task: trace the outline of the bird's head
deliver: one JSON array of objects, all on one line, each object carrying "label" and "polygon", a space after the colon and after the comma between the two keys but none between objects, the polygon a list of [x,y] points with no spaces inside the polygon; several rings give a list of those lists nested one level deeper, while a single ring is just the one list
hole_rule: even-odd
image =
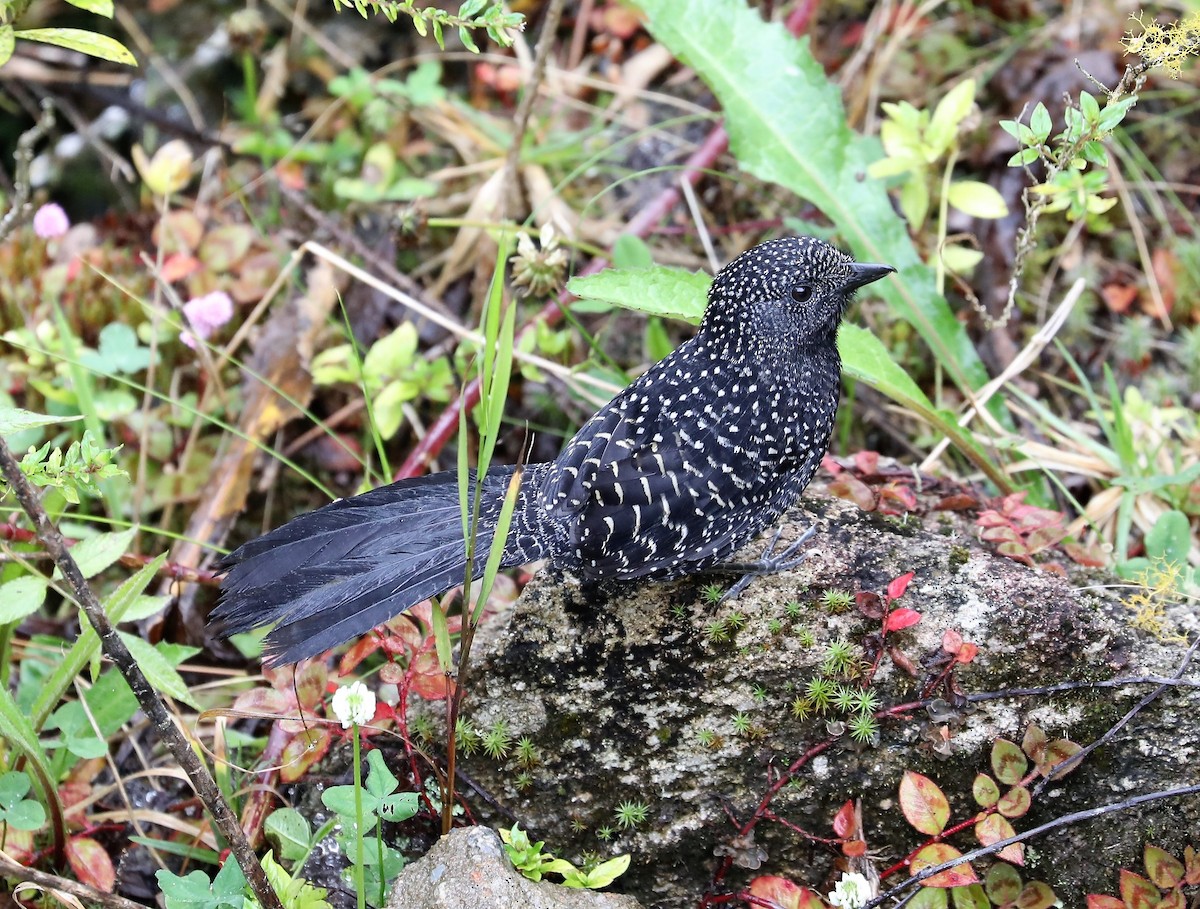
[{"label": "bird's head", "polygon": [[761,340],[778,341],[782,347],[792,348],[831,342],[855,290],[897,270],[891,266],[859,263],[826,242],[808,236],[771,240],[742,253],[718,273],[711,287],[704,322],[711,329],[748,331]]}]

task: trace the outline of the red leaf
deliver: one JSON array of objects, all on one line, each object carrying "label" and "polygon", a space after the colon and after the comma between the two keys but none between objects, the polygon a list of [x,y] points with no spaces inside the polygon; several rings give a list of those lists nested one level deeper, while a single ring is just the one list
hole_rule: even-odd
[{"label": "red leaf", "polygon": [[381,647],[382,640],[377,634],[368,634],[357,640],[340,659],[338,665],[339,676],[345,677],[351,674],[358,665],[365,659]]},{"label": "red leaf", "polygon": [[1023,786],[1014,786],[998,801],[997,810],[1007,818],[1016,818],[1021,817],[1031,809],[1031,796],[1028,790]]},{"label": "red leaf", "polygon": [[889,600],[895,600],[903,596],[916,572],[909,572],[895,578],[888,584],[887,591],[887,596]]},{"label": "red leaf", "polygon": [[1067,768],[1055,770],[1056,766],[1066,761],[1082,750],[1081,746],[1068,740],[1055,740],[1046,747],[1045,752],[1038,764],[1038,770],[1044,777],[1053,774],[1053,779],[1060,779],[1077,769],[1081,764],[1076,763]]},{"label": "red leaf", "polygon": [[783,909],[815,909],[824,905],[813,891],[801,886],[786,878],[768,875],[755,878],[750,884],[749,893],[753,896],[769,901]]},{"label": "red leaf", "polygon": [[844,468],[831,456],[827,454],[821,460],[821,467],[834,476],[843,472]]},{"label": "red leaf", "polygon": [[1164,889],[1171,889],[1183,881],[1185,873],[1184,864],[1161,848],[1147,843],[1144,848],[1144,862],[1149,878],[1154,884]]},{"label": "red leaf", "polygon": [[878,471],[879,453],[872,451],[859,451],[853,457],[855,467],[861,475],[875,475]]},{"label": "red leaf", "polygon": [[1101,894],[1088,894],[1086,898],[1086,909],[1125,909],[1125,904],[1119,899],[1112,896]]},{"label": "red leaf", "polygon": [[963,664],[968,664],[974,660],[978,653],[978,648],[976,644],[968,642],[964,642],[956,654],[956,661]]},{"label": "red leaf", "polygon": [[960,493],[944,496],[933,506],[933,510],[938,511],[957,511],[968,510],[978,505],[978,500],[971,495]]},{"label": "red leaf", "polygon": [[876,503],[874,494],[868,486],[860,480],[848,473],[843,473],[828,485],[829,492],[837,497],[849,500],[856,504],[862,511],[874,511]]},{"label": "red leaf", "polygon": [[115,883],[115,871],[108,853],[100,844],[90,837],[78,836],[69,839],[66,846],[66,853],[69,864],[79,881],[105,893],[111,893]]},{"label": "red leaf", "polygon": [[453,695],[454,689],[453,679],[447,682],[447,677],[439,665],[436,653],[432,651],[428,651],[418,656],[414,661],[411,691],[419,696],[428,700],[442,700],[446,698],[448,690]]},{"label": "red leaf", "polygon": [[1028,762],[1025,755],[1017,745],[1009,740],[1002,738],[997,738],[994,742],[991,750],[990,759],[992,770],[999,782],[1011,786],[1017,784],[1024,776],[1028,768]]},{"label": "red leaf", "polygon": [[871,591],[857,591],[855,594],[855,602],[858,609],[862,614],[868,618],[876,620],[883,618],[882,598],[877,594]]},{"label": "red leaf", "polygon": [[[926,869],[961,857],[961,852],[945,843],[932,843],[919,850],[913,858],[910,871],[915,875]],[[972,867],[968,863],[962,863],[932,876],[922,882],[922,887],[951,888],[976,883],[978,879]]]},{"label": "red leaf", "polygon": [[310,769],[327,754],[332,740],[332,729],[327,725],[309,727],[291,738],[283,748],[281,757],[280,780],[286,783],[295,782],[303,778]]},{"label": "red leaf", "polygon": [[1087,544],[1071,541],[1062,544],[1062,548],[1070,558],[1078,564],[1087,567],[1103,567],[1108,563],[1103,550],[1099,544]]},{"label": "red leaf", "polygon": [[[1014,836],[1015,830],[1007,819],[997,814],[990,814],[975,825],[975,833],[981,845],[990,846],[996,843]],[[1023,844],[1017,843],[1005,847],[999,852],[998,857],[1013,864],[1024,865]]]},{"label": "red leaf", "polygon": [[902,608],[893,611],[889,614],[885,624],[885,630],[890,632],[894,631],[898,631],[916,624],[921,620],[921,614],[912,609],[906,608]]},{"label": "red leaf", "polygon": [[916,495],[907,485],[892,480],[879,490],[879,509],[881,513],[893,515],[897,515],[915,511],[918,506]]},{"label": "red leaf", "polygon": [[164,283],[174,283],[188,277],[201,267],[200,261],[193,256],[182,253],[174,253],[165,258],[159,276]]},{"label": "red leaf", "polygon": [[1185,875],[1184,880],[1185,884],[1191,885],[1200,884],[1200,854],[1190,845],[1185,847],[1184,853]]},{"label": "red leaf", "polygon": [[983,773],[978,773],[973,783],[972,794],[979,807],[988,808],[996,804],[1000,797],[999,787],[991,777]]},{"label": "red leaf", "polygon": [[950,629],[943,633],[942,648],[945,652],[953,655],[958,653],[961,649],[963,645],[963,639],[961,634],[955,630]]},{"label": "red leaf", "polygon": [[1025,885],[1017,899],[1016,904],[1017,909],[1049,909],[1054,906],[1062,904],[1052,889],[1042,881],[1034,881]]},{"label": "red leaf", "polygon": [[1138,296],[1138,290],[1136,286],[1123,285],[1112,283],[1101,286],[1101,296],[1104,302],[1111,312],[1120,314],[1127,311]]},{"label": "red leaf", "polygon": [[1022,742],[1022,751],[1036,763],[1040,763],[1044,756],[1047,743],[1047,738],[1043,730],[1035,725],[1031,725],[1027,729]]},{"label": "red leaf", "polygon": [[1148,880],[1125,869],[1121,869],[1119,890],[1125,905],[1129,909],[1152,909],[1157,906],[1161,898],[1159,890]]},{"label": "red leaf", "polygon": [[832,826],[835,835],[840,838],[846,838],[852,834],[854,823],[855,806],[853,800],[847,800],[839,810],[833,819]]},{"label": "red leaf", "polygon": [[848,857],[861,857],[867,854],[867,846],[866,841],[855,839],[843,843],[841,848],[844,855]]},{"label": "red leaf", "polygon": [[944,830],[949,817],[949,805],[947,799],[935,782],[924,776],[911,771],[906,771],[899,786],[899,796],[902,812],[910,824],[920,832],[930,835],[940,834]]}]

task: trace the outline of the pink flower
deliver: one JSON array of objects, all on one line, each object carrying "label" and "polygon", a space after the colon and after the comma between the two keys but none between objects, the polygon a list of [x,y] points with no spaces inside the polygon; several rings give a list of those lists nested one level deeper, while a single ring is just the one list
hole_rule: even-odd
[{"label": "pink flower", "polygon": [[70,227],[69,218],[61,206],[56,203],[47,203],[38,208],[33,217],[33,226],[36,236],[42,239],[53,239],[65,235]]},{"label": "pink flower", "polygon": [[203,340],[208,338],[233,317],[234,305],[228,294],[222,291],[215,291],[204,296],[190,300],[182,306],[184,314],[193,331],[184,330],[181,334],[182,342],[194,350],[197,345],[197,339]]}]

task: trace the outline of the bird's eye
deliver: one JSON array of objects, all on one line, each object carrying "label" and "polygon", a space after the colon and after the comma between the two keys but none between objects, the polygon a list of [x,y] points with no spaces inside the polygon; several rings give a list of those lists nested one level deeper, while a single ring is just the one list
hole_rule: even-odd
[{"label": "bird's eye", "polygon": [[795,284],[791,289],[791,297],[794,302],[798,304],[806,304],[811,300],[814,294],[814,286],[806,284]]}]

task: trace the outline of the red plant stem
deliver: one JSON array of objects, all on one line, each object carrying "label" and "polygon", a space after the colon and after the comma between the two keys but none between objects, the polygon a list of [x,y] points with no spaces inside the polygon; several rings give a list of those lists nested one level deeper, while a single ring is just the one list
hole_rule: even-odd
[{"label": "red plant stem", "polygon": [[[985,818],[997,812],[999,801],[971,817],[956,824],[931,837],[891,867],[881,873],[880,880],[884,880],[892,874],[909,867],[915,856],[923,849],[932,844],[940,842],[967,828],[975,825]],[[1027,787],[1029,783],[1039,775],[1039,771],[1035,768],[1016,784],[1016,786]]]},{"label": "red plant stem", "polygon": [[[769,804],[778,793],[804,765],[833,745],[836,739],[829,738],[811,747],[796,759],[765,792],[750,819],[738,829],[738,837],[746,837],[759,822],[773,813],[769,808]],[[732,865],[732,856],[725,856],[715,874],[709,888],[709,892],[722,882]],[[713,899],[706,895],[701,903],[701,908],[713,904]]]},{"label": "red plant stem", "polygon": [[[218,576],[213,572],[171,562],[166,562],[158,572],[158,576],[212,586],[217,586],[219,582]],[[0,539],[21,543],[37,543],[37,537],[34,531],[18,527],[10,523],[0,523]],[[119,564],[135,570],[139,569],[154,560],[151,556],[132,553],[125,553],[118,560]],[[79,541],[72,538],[63,538],[68,547],[74,546]]]}]

